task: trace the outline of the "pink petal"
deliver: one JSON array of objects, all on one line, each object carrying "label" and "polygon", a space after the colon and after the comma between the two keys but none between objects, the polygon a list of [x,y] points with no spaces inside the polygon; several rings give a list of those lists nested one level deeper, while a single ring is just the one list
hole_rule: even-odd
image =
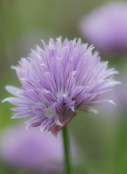
[{"label": "pink petal", "polygon": [[58,132],[69,123],[76,114],[76,113],[71,111],[68,113],[60,114],[59,117],[59,119],[62,124],[62,126],[57,125],[53,126],[53,129],[52,127],[51,132],[56,138],[58,133]]}]

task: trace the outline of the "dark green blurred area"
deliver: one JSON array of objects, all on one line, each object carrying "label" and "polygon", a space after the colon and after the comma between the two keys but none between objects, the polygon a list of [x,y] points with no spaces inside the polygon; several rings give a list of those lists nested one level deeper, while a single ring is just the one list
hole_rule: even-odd
[{"label": "dark green blurred area", "polygon": [[[0,98],[2,101],[5,97],[11,96],[5,89],[5,85],[9,85],[21,87],[15,72],[15,71],[10,69],[10,66],[16,65],[18,60],[22,57],[27,57],[32,47],[34,49],[36,44],[42,45],[39,39],[44,39],[47,43],[50,37],[56,38],[61,35],[63,39],[66,37],[69,39],[72,39],[76,37],[81,37],[78,27],[79,22],[81,17],[90,12],[94,8],[104,2],[100,0],[39,0],[1,0],[0,3],[0,83]],[[77,116],[68,124],[77,141],[83,151],[84,157],[82,161],[78,165],[73,167],[73,174],[127,174],[127,125],[126,112],[122,113],[119,118],[107,119],[102,118],[96,115],[78,112]],[[16,124],[20,120],[11,120],[12,112],[10,109],[12,106],[7,102],[3,103],[5,104],[0,104],[0,130],[12,124]],[[117,58],[111,60],[109,66],[117,67],[117,70],[121,71],[126,68],[127,60],[127,55],[124,55],[124,58]],[[23,171],[15,171],[15,172],[1,163],[0,166],[0,174],[6,174],[15,173],[20,174],[25,172]],[[24,124],[24,119],[21,120]],[[84,42],[86,41],[82,39]]]}]

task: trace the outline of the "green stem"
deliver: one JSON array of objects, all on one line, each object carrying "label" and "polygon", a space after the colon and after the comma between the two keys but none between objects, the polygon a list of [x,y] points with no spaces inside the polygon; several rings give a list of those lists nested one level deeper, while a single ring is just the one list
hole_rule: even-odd
[{"label": "green stem", "polygon": [[63,141],[64,145],[65,159],[66,170],[66,174],[71,174],[70,158],[69,144],[69,139],[67,131],[67,126],[66,126],[62,129],[63,133]]}]

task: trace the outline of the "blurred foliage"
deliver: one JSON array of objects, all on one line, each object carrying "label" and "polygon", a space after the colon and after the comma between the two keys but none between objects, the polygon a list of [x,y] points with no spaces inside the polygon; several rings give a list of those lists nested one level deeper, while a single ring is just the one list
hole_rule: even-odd
[{"label": "blurred foliage", "polygon": [[[39,38],[42,39],[44,38],[48,40],[50,37],[57,38],[60,34],[63,38],[67,37],[70,39],[77,37],[81,37],[78,27],[79,22],[81,17],[90,12],[94,8],[104,2],[101,0],[58,0],[1,0],[0,3],[0,79],[1,83],[0,88],[0,98],[1,100],[11,95],[6,91],[5,92],[4,86],[8,84],[20,87],[20,83],[19,83],[14,70],[10,70],[10,65],[16,65],[19,58],[23,56],[27,57],[27,54],[30,52],[30,45],[32,45],[34,49],[35,41],[37,38],[40,45]],[[121,113],[118,119],[105,119],[92,114],[85,114],[79,111],[77,115],[69,124],[69,126],[76,138],[78,144],[80,145],[84,155],[83,159],[78,165],[73,167],[73,173],[88,174],[127,174],[127,124],[126,113]],[[19,120],[10,120],[12,113],[9,108],[12,108],[11,104],[7,103],[0,104],[0,129],[4,128],[11,124],[16,124]],[[126,69],[127,63],[126,55],[122,56],[118,55],[114,55],[103,59],[111,59],[109,66],[116,67],[120,71]],[[20,174],[25,172],[11,169],[1,162],[0,165],[0,173],[9,174],[13,173]],[[27,37],[31,32],[31,38]],[[26,53],[23,48],[27,49]],[[30,44],[29,43],[28,39],[30,39]],[[126,116],[124,118],[122,114]],[[24,122],[23,118],[21,122]]]}]

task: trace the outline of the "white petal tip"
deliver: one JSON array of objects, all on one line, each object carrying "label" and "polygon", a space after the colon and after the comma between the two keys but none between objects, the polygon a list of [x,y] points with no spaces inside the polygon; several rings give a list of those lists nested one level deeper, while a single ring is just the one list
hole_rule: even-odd
[{"label": "white petal tip", "polygon": [[98,114],[98,111],[96,110],[93,112],[96,114]]},{"label": "white petal tip", "polygon": [[81,110],[89,113],[93,113],[98,114],[98,111],[93,108],[89,107],[83,107],[79,109]]},{"label": "white petal tip", "polygon": [[40,126],[40,131],[43,132],[45,130],[41,127]]},{"label": "white petal tip", "polygon": [[50,131],[48,133],[51,137],[51,131]]},{"label": "white petal tip", "polygon": [[15,119],[17,117],[12,116],[11,119]]},{"label": "white petal tip", "polygon": [[118,84],[123,84],[120,82],[118,82]]},{"label": "white petal tip", "polygon": [[11,85],[6,85],[5,88],[7,91],[8,89],[10,86]]},{"label": "white petal tip", "polygon": [[59,120],[56,124],[59,126],[62,126],[61,122]]},{"label": "white petal tip", "polygon": [[120,81],[114,81],[114,83],[115,85],[122,84]]},{"label": "white petal tip", "polygon": [[10,68],[16,70],[17,70],[19,69],[15,66],[11,66]]},{"label": "white petal tip", "polygon": [[61,126],[62,126],[61,122],[60,122],[58,117],[60,116],[57,116],[55,120],[56,125]]},{"label": "white petal tip", "polygon": [[25,81],[26,81],[26,78],[20,78],[20,80]]},{"label": "white petal tip", "polygon": [[41,39],[40,40],[41,42],[45,42]]},{"label": "white petal tip", "polygon": [[74,110],[75,112],[74,107],[70,107],[74,113]]},{"label": "white petal tip", "polygon": [[2,103],[6,101],[9,101],[9,99],[7,98],[1,101]]},{"label": "white petal tip", "polygon": [[29,126],[29,124],[27,124],[26,129],[27,130]]},{"label": "white petal tip", "polygon": [[111,104],[116,105],[114,101],[110,100],[109,103],[113,103]]}]

